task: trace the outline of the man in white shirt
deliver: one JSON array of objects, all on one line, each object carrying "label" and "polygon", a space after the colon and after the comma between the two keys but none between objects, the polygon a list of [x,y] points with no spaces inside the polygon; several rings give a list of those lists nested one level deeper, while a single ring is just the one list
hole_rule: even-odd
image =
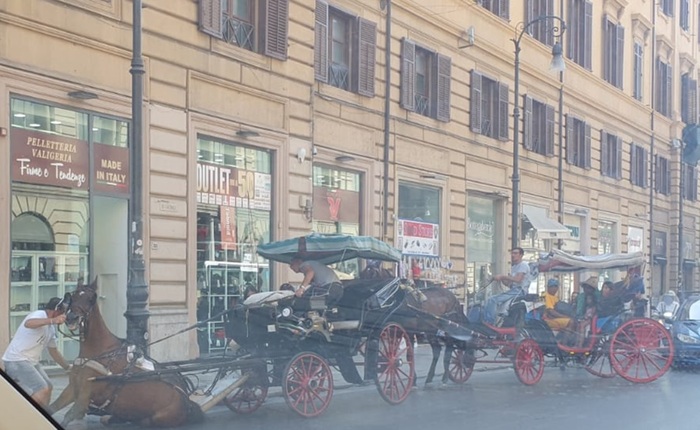
[{"label": "man in white shirt", "polygon": [[316,261],[305,261],[300,258],[293,258],[290,263],[290,267],[295,273],[304,273],[304,278],[300,286],[295,293],[296,297],[301,297],[310,287],[314,287],[310,295],[316,295],[324,293],[318,290],[335,282],[340,282],[338,276],[334,271],[323,264]]},{"label": "man in white shirt", "polygon": [[494,276],[494,280],[498,281],[510,286],[510,290],[504,293],[490,297],[485,304],[485,310],[484,320],[492,324],[496,323],[498,309],[507,302],[528,292],[531,280],[529,276],[529,265],[523,261],[524,251],[521,247],[517,247],[511,250],[511,267],[510,274],[506,275],[498,275]]},{"label": "man in white shirt", "polygon": [[70,366],[58,350],[56,346],[56,331],[55,326],[65,322],[65,316],[61,307],[61,299],[56,297],[51,299],[48,303],[45,310],[38,310],[31,313],[25,318],[12,339],[2,358],[6,374],[17,382],[20,387],[35,401],[45,409],[49,404],[53,386],[48,376],[39,363],[44,349],[47,349],[53,360],[63,368],[67,370]]}]

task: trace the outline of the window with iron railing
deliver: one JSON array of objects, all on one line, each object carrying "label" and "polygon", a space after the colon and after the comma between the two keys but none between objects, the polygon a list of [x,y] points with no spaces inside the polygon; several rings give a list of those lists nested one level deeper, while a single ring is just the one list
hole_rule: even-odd
[{"label": "window with iron railing", "polygon": [[[526,0],[525,5],[525,18],[524,22],[530,22],[540,17],[555,15],[554,10],[554,0]],[[553,46],[554,42],[554,33],[551,27],[553,25],[551,20],[544,19],[529,26],[528,32],[532,37],[548,46]]]},{"label": "window with iron railing", "polygon": [[641,101],[643,98],[643,76],[644,72],[643,55],[643,48],[641,44],[635,41],[634,46],[634,52],[633,75],[633,97],[637,100]]},{"label": "window with iron railing", "polygon": [[670,162],[668,158],[661,156],[657,154],[655,157],[655,161],[654,190],[659,193],[665,195],[670,195],[670,188],[671,190],[670,181]]},{"label": "window with iron railing", "polygon": [[672,118],[672,106],[673,84],[673,70],[671,65],[660,58],[656,58],[656,65],[655,94],[655,104],[654,108],[656,111],[669,118]]},{"label": "window with iron railing", "polygon": [[403,109],[445,122],[450,122],[451,98],[451,58],[417,45],[412,40],[405,38],[402,40],[401,63],[401,85],[400,102]]},{"label": "window with iron railing", "polygon": [[601,175],[617,179],[621,179],[622,175],[622,139],[601,129]]},{"label": "window with iron railing", "polygon": [[630,181],[633,185],[646,188],[648,183],[648,151],[642,146],[633,143],[631,144],[630,159]]},{"label": "window with iron railing", "polygon": [[592,2],[585,0],[569,0],[568,3],[567,38],[567,57],[578,64],[587,69],[591,70],[592,66],[591,62],[592,54],[592,21],[593,7]]},{"label": "window with iron railing", "polygon": [[583,168],[588,169],[591,167],[590,155],[591,149],[591,127],[584,121],[572,115],[566,115],[566,157],[567,163]]},{"label": "window with iron railing", "polygon": [[524,100],[523,129],[523,144],[525,148],[539,154],[549,156],[553,155],[554,139],[554,108],[551,106],[525,95]]},{"label": "window with iron railing", "polygon": [[254,42],[255,27],[249,23],[243,21],[237,17],[224,15],[223,20],[223,39],[227,42],[245,49],[253,51],[255,47]]},{"label": "window with iron railing", "polygon": [[509,90],[507,84],[499,82],[472,69],[471,74],[470,127],[473,132],[479,134],[500,140],[508,140],[509,136],[509,102],[508,104]]},{"label": "window with iron railing", "polygon": [[609,83],[622,90],[623,84],[624,44],[624,27],[611,21],[606,16],[603,26],[604,43],[603,50],[603,78]]}]

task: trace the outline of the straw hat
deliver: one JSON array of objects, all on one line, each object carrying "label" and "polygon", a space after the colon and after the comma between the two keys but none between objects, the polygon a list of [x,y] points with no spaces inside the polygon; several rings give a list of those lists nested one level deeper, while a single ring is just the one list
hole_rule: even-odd
[{"label": "straw hat", "polygon": [[597,289],[598,285],[598,276],[592,276],[587,279],[587,280],[582,282],[581,285],[584,286],[588,285],[589,286],[595,289]]}]

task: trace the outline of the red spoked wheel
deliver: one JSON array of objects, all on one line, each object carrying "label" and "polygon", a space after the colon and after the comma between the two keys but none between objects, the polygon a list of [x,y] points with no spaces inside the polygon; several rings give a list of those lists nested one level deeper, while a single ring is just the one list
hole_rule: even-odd
[{"label": "red spoked wheel", "polygon": [[609,344],[607,342],[593,349],[584,366],[585,370],[591,374],[603,378],[613,378],[616,374],[612,366],[609,353]]},{"label": "red spoked wheel", "polygon": [[610,360],[615,371],[626,380],[637,383],[647,383],[655,380],[664,375],[671,365],[673,361],[674,346],[670,334],[662,324],[650,319],[634,319],[623,324],[613,335],[610,346]]},{"label": "red spoked wheel", "polygon": [[398,404],[404,401],[408,396],[414,383],[415,368],[413,344],[406,331],[398,324],[390,323],[383,328],[378,338],[377,375],[375,380],[379,393],[385,401],[391,404]]},{"label": "red spoked wheel", "polygon": [[333,395],[333,377],[330,367],[324,358],[313,352],[302,352],[293,357],[286,367],[283,380],[283,392],[287,405],[298,414],[304,417],[314,417],[323,413],[329,405]]},{"label": "red spoked wheel", "polygon": [[448,369],[448,376],[451,381],[458,384],[463,384],[469,379],[473,371],[475,362],[473,351],[453,350],[450,359]]},{"label": "red spoked wheel", "polygon": [[[263,403],[267,397],[267,375],[254,372],[244,384],[231,392],[228,396],[224,397],[223,403],[232,411],[241,414],[249,414],[255,412]],[[242,373],[246,373],[245,369]]]},{"label": "red spoked wheel", "polygon": [[544,354],[537,342],[532,339],[524,339],[519,343],[515,352],[514,367],[515,373],[520,382],[526,385],[533,385],[539,382],[544,372]]}]

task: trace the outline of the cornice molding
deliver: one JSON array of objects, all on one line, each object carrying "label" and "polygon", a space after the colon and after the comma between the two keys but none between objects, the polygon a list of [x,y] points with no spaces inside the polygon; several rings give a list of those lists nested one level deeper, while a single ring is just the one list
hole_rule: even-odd
[{"label": "cornice molding", "polygon": [[628,4],[628,0],[605,0],[604,5],[604,11],[608,14],[615,17],[619,22],[621,19],[624,11]]},{"label": "cornice molding", "polygon": [[637,37],[641,40],[646,44],[648,41],[653,25],[645,16],[639,13],[636,13],[631,15],[632,21],[632,25],[633,35]]}]

